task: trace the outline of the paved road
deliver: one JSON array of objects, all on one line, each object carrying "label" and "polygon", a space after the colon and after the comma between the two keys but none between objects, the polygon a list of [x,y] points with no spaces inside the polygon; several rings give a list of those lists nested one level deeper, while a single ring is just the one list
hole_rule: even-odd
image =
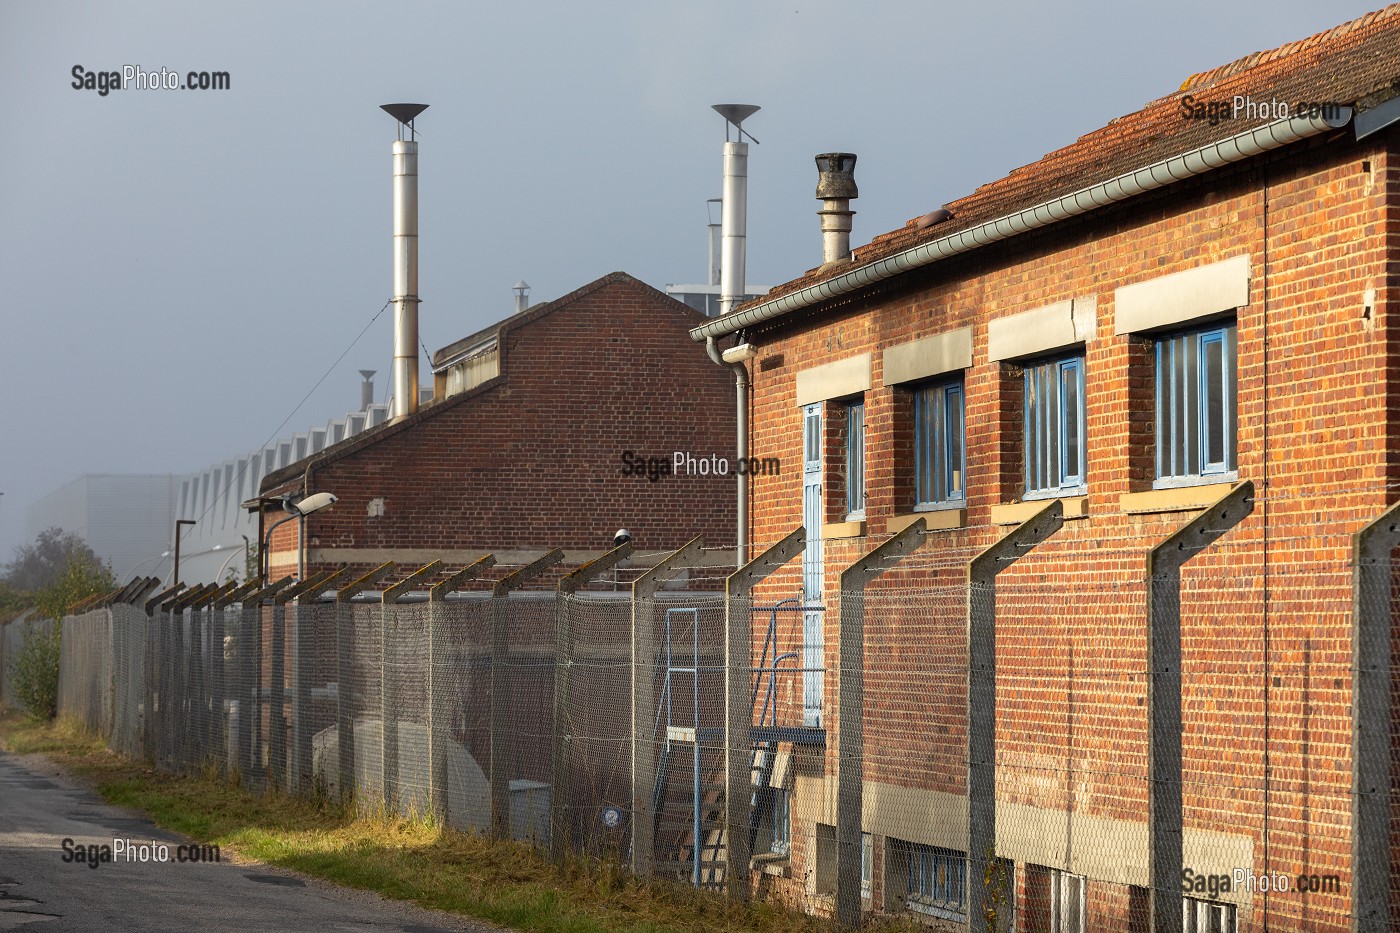
[{"label": "paved road", "polygon": [[[496,929],[255,864],[176,862],[177,848],[184,840],[107,804],[36,756],[0,755],[0,931],[19,929],[26,933],[108,931],[332,931],[424,933],[452,930],[484,932]],[[170,862],[100,862],[95,870],[75,860],[77,846],[112,845],[117,838],[169,846]],[[75,861],[64,863],[63,839],[72,839]]]}]

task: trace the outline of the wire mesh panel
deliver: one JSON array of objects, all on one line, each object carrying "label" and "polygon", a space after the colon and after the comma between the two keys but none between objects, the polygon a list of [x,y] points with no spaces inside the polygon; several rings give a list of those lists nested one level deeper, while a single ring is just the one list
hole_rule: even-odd
[{"label": "wire mesh panel", "polygon": [[[996,892],[1011,915],[1019,908],[1027,919],[1048,917],[1131,930],[1145,929],[1148,918],[1149,732],[1147,594],[1142,551],[1099,555],[1104,568],[1094,573],[1066,573],[1053,552],[1028,554],[994,584],[996,651],[995,689],[996,857],[1008,860],[1003,885]],[[974,874],[967,883],[986,886],[987,880]]]},{"label": "wire mesh panel", "polygon": [[111,607],[113,658],[113,717],[109,744],[112,749],[133,758],[146,759],[144,720],[146,713],[146,666],[148,627],[149,619],[141,608],[119,603]]},{"label": "wire mesh panel", "polygon": [[[967,651],[967,590],[964,581],[952,577],[921,589],[871,589],[864,593],[863,748],[841,748],[843,703],[833,703],[828,720],[827,769],[817,778],[810,765],[799,765],[793,781],[792,842],[809,866],[808,893],[820,903],[834,895],[841,864],[860,869],[862,898],[881,911],[961,923],[967,920]],[[861,832],[843,840],[838,835],[836,757],[863,756],[856,773],[863,775]],[[856,674],[845,659],[837,657],[838,671],[830,680],[837,696],[847,689],[846,679]],[[841,593],[840,621],[847,621],[851,594]],[[818,747],[796,751],[807,759],[822,752]]]},{"label": "wire mesh panel", "polygon": [[313,773],[317,784],[333,796],[357,801],[362,806],[377,809],[383,800],[383,734],[381,726],[381,637],[382,607],[375,602],[335,603],[337,655],[336,696],[337,724],[313,732],[311,741]]},{"label": "wire mesh panel", "polygon": [[[725,845],[723,826],[726,767],[724,598],[715,594],[678,593],[659,593],[652,616],[656,654],[654,663],[656,710],[651,716],[651,734],[642,738],[639,754],[649,754],[655,763],[655,777],[651,795],[654,817],[655,873],[704,887],[722,886]],[[636,625],[648,624],[639,613]]]},{"label": "wire mesh panel", "polygon": [[57,709],[60,716],[76,718],[88,729],[103,735],[110,733],[112,709],[112,662],[111,613],[105,609],[95,609],[77,616],[68,616],[62,625]]},{"label": "wire mesh panel", "polygon": [[561,661],[567,668],[566,694],[559,706],[565,715],[560,723],[562,752],[566,760],[560,786],[556,789],[563,830],[572,849],[597,856],[622,858],[630,837],[631,803],[630,762],[632,749],[631,720],[631,603],[625,593],[584,593],[562,596],[562,622],[569,632],[570,653]]},{"label": "wire mesh panel", "polygon": [[290,786],[297,794],[325,793],[324,777],[314,767],[314,749],[317,739],[336,727],[339,695],[337,655],[338,635],[338,605],[333,601],[299,601],[287,611],[291,654],[288,704],[290,721],[288,766]]},{"label": "wire mesh panel", "polygon": [[428,678],[423,676],[428,654],[427,646],[430,614],[426,603],[384,604],[382,637],[383,651],[382,668],[384,705],[381,755],[384,763],[385,803],[391,810],[407,813],[426,813],[429,805],[430,780],[427,767],[428,735]]},{"label": "wire mesh panel", "polygon": [[[491,602],[486,594],[468,594],[461,598],[415,607],[414,612],[431,614],[430,642],[423,646],[420,671],[426,668],[431,649],[432,703],[423,707],[424,739],[432,738],[430,764],[425,757],[418,770],[416,782],[427,799],[437,798],[439,808],[445,809],[447,824],[460,829],[490,830],[491,823],[491,800],[489,775],[491,746]],[[432,729],[425,729],[430,715]]]},{"label": "wire mesh panel", "polygon": [[[550,801],[553,777],[551,759],[554,711],[556,595],[552,590],[547,592],[518,591],[492,600],[493,651],[491,704],[505,704],[507,714],[492,731],[491,774],[499,794],[501,781],[508,796],[509,836],[547,851],[550,843]],[[504,634],[504,657],[494,652],[503,644],[500,635]]]}]

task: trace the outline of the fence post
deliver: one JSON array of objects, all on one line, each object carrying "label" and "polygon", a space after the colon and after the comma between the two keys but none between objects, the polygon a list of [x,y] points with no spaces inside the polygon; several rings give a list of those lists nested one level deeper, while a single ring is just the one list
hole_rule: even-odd
[{"label": "fence post", "polygon": [[338,779],[337,784],[340,799],[344,802],[357,802],[357,776],[355,766],[356,748],[352,700],[353,664],[355,636],[352,599],[364,590],[374,586],[395,567],[391,561],[382,564],[338,590],[336,596],[336,643]]},{"label": "fence post", "polygon": [[[313,628],[321,620],[319,598],[348,575],[348,570],[342,568],[322,573],[297,593],[294,620],[292,684],[290,770],[289,786],[294,793],[305,794],[311,783],[313,767],[312,756],[312,739],[309,724],[311,701],[310,657],[313,649]],[[314,621],[303,616],[314,615]]]},{"label": "fence post", "polygon": [[511,838],[509,775],[514,749],[510,702],[511,680],[509,668],[509,618],[507,609],[509,593],[561,561],[565,555],[562,550],[554,549],[503,577],[494,584],[492,594],[491,706],[490,713],[490,752],[489,773],[491,812],[491,835],[498,839]]},{"label": "fence post", "polygon": [[752,593],[757,585],[803,551],[806,540],[805,527],[799,527],[726,578],[725,740],[726,752],[725,803],[725,878],[729,899],[737,901],[748,900],[751,851],[750,830],[754,790],[753,749],[751,735],[754,701],[752,611]]},{"label": "fence post", "polygon": [[681,548],[667,556],[632,583],[632,650],[631,654],[632,700],[631,718],[632,726],[632,871],[638,877],[649,878],[653,871],[656,825],[654,798],[657,764],[654,716],[656,711],[655,682],[657,659],[655,596],[657,590],[682,570],[694,565],[701,555],[704,538],[697,536]]},{"label": "fence post", "polygon": [[1356,933],[1382,933],[1392,928],[1388,889],[1392,865],[1389,832],[1391,821],[1391,782],[1392,604],[1392,553],[1400,542],[1400,502],[1354,534],[1353,551],[1352,821],[1351,863],[1353,928]]},{"label": "fence post", "polygon": [[1063,504],[1057,499],[1048,501],[1044,507],[973,558],[968,567],[967,676],[966,716],[967,720],[966,784],[967,802],[967,930],[979,929],[984,923],[985,886],[979,881],[986,876],[988,852],[995,853],[996,839],[996,606],[996,576],[1063,527]]},{"label": "fence post", "polygon": [[1149,552],[1146,559],[1147,595],[1147,618],[1149,753],[1148,851],[1152,933],[1178,933],[1183,927],[1181,885],[1183,865],[1182,801],[1182,770],[1180,569],[1187,561],[1216,541],[1253,511],[1254,489],[1252,482],[1240,482],[1219,500]]},{"label": "fence post", "polygon": [[427,745],[428,801],[430,812],[444,826],[449,826],[449,775],[446,742],[449,736],[446,716],[440,714],[442,688],[438,672],[440,647],[437,642],[437,630],[445,621],[443,609],[447,596],[461,588],[463,584],[486,571],[496,563],[495,555],[487,554],[435,584],[429,589],[429,610],[427,624],[428,658],[426,675],[427,679]]},{"label": "fence post", "polygon": [[397,709],[397,686],[389,664],[390,649],[397,641],[391,637],[391,629],[396,628],[396,603],[423,578],[438,571],[442,564],[440,560],[435,560],[412,572],[403,579],[384,590],[381,597],[382,614],[380,631],[381,641],[380,666],[381,688],[381,784],[383,801],[387,811],[392,814],[398,811],[399,752]]},{"label": "fence post", "polygon": [[919,518],[842,571],[840,579],[839,646],[836,831],[838,861],[835,910],[838,921],[852,927],[859,926],[861,917],[861,870],[864,742],[863,738],[864,680],[864,592],[868,583],[884,573],[921,545],[926,520]]},{"label": "fence post", "polygon": [[578,591],[602,574],[611,570],[634,552],[631,543],[624,543],[564,575],[556,586],[555,662],[554,666],[550,814],[551,857],[557,862],[562,862],[566,853],[570,831],[568,826],[566,796],[571,786],[570,741],[572,737],[567,728],[569,699],[572,686],[572,666],[575,653],[577,634],[571,611],[573,598]]}]

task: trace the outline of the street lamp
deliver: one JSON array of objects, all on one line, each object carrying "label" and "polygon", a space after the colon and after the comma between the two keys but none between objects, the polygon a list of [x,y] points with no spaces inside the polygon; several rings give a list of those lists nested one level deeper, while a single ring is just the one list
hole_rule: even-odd
[{"label": "street lamp", "polygon": [[306,516],[333,505],[339,498],[329,492],[321,492],[304,498],[295,503],[288,499],[283,500],[283,508],[290,513],[287,517],[273,523],[266,533],[262,545],[261,563],[262,567],[261,580],[266,584],[270,566],[270,541],[275,530],[282,524],[295,519],[302,519]]},{"label": "street lamp", "polygon": [[175,527],[174,558],[172,576],[172,584],[179,583],[180,548],[181,526],[186,525],[192,526],[196,524],[196,520],[189,520],[181,519],[175,521]]},{"label": "street lamp", "polygon": [[[224,573],[233,559],[237,556],[237,551],[233,550],[223,563],[215,575],[214,583],[218,584],[222,581]],[[211,550],[216,551],[224,548],[223,544],[213,546]],[[231,545],[230,547],[236,547]]]},{"label": "street lamp", "polygon": [[[136,563],[125,575],[134,578],[138,569],[152,561],[160,561],[169,556],[173,553],[169,550],[165,550],[160,554],[142,560]],[[119,580],[126,577],[118,577]]]}]

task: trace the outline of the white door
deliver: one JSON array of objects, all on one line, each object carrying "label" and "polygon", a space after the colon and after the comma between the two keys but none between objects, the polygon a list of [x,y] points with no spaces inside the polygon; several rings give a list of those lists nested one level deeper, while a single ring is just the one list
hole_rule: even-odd
[{"label": "white door", "polygon": [[[806,543],[803,558],[803,603],[808,607],[821,607],[823,600],[823,564],[821,535],[823,514],[822,467],[822,404],[804,406],[803,520],[806,531]],[[821,725],[824,688],[823,612],[818,608],[811,608],[804,612],[803,681],[804,707],[803,726],[817,727]]]}]

